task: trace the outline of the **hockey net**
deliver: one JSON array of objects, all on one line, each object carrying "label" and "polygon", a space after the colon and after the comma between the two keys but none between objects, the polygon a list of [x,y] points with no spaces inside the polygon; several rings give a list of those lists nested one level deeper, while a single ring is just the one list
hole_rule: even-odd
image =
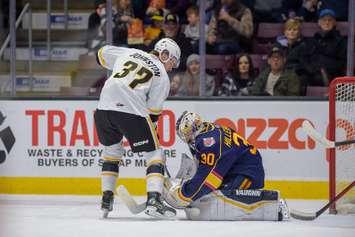
[{"label": "hockey net", "polygon": [[[330,83],[329,94],[329,139],[333,141],[338,141],[351,140],[355,139],[355,77],[345,77],[341,78],[337,78]],[[329,166],[329,198],[332,199],[347,186],[355,180],[355,144],[350,144],[331,149],[328,150]],[[355,213],[355,189],[354,187],[330,208],[330,213],[338,213],[342,214],[351,213]]]}]

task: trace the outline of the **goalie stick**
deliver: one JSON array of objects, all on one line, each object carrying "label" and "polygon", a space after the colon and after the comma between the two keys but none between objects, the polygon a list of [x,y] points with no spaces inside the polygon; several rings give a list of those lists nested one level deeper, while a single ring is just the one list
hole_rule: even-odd
[{"label": "goalie stick", "polygon": [[335,202],[339,199],[346,193],[354,186],[355,186],[355,181],[354,181],[350,184],[343,190],[330,201],[323,207],[321,209],[314,213],[298,211],[296,210],[291,210],[290,213],[291,216],[296,219],[303,220],[313,220],[315,219],[322,214]]},{"label": "goalie stick", "polygon": [[[135,200],[130,194],[124,185],[121,185],[116,189],[117,195],[119,198],[127,207],[132,214],[138,214],[142,212],[146,209],[146,202],[145,202],[138,204]],[[170,172],[168,170],[166,166],[165,167],[165,168],[168,178],[171,178]]]},{"label": "goalie stick", "polygon": [[355,140],[348,140],[336,142],[337,141],[331,141],[327,139],[327,138],[323,136],[317,131],[314,128],[308,120],[304,120],[302,124],[302,127],[303,129],[310,137],[323,145],[328,148],[333,148],[344,145],[354,144],[355,142]]},{"label": "goalie stick", "polygon": [[144,211],[146,207],[146,202],[144,202],[140,204],[138,204],[130,194],[124,185],[120,185],[116,190],[119,198],[127,207],[132,214],[138,214]]}]

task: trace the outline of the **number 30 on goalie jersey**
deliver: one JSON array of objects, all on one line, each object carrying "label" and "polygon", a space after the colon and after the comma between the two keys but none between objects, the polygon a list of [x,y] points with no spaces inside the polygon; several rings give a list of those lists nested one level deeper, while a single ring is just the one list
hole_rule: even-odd
[{"label": "number 30 on goalie jersey", "polygon": [[237,176],[240,175],[246,176],[252,180],[252,185],[248,188],[262,188],[264,185],[264,171],[261,156],[255,147],[248,143],[248,141],[229,128],[225,127],[221,127],[210,123],[205,130],[196,137],[195,142],[196,145],[195,156],[199,161],[199,165],[196,174],[182,185],[180,194],[180,198],[186,201],[193,201],[217,189],[220,189],[223,185],[234,181]]}]

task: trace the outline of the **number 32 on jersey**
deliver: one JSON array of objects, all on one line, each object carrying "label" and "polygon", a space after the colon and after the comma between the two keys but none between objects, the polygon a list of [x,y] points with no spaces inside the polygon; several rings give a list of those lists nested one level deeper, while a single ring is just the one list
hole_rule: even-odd
[{"label": "number 32 on jersey", "polygon": [[[129,86],[132,90],[133,89],[139,84],[142,84],[147,82],[152,78],[153,74],[150,70],[144,67],[142,67],[138,69],[138,70],[135,74],[135,76],[132,82],[130,82]],[[133,72],[137,70],[138,64],[132,61],[128,61],[126,62],[125,62],[123,66],[124,66],[121,72],[118,72],[112,77],[117,78],[123,78],[127,76],[128,74]]]}]

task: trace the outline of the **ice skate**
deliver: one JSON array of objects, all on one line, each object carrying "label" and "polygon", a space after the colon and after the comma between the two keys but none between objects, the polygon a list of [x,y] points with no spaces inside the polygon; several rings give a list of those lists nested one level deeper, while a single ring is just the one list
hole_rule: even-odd
[{"label": "ice skate", "polygon": [[278,220],[281,221],[286,221],[290,219],[290,211],[288,206],[285,200],[284,199],[280,199],[279,202],[279,211],[278,215],[279,213]]},{"label": "ice skate", "polygon": [[112,191],[104,191],[103,193],[101,205],[101,209],[103,212],[103,218],[107,218],[109,211],[110,213],[113,209],[114,197],[114,195]]},{"label": "ice skate", "polygon": [[176,214],[176,210],[164,204],[162,200],[161,199],[161,194],[160,194],[157,192],[149,192],[148,194],[148,198],[147,200],[145,213],[148,215],[159,218],[167,218],[174,217]]}]

